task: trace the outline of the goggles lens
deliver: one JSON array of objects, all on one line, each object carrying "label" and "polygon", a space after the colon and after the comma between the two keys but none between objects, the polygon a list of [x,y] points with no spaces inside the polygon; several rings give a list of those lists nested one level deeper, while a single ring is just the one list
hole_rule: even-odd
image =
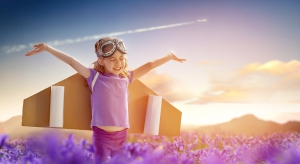
[{"label": "goggles lens", "polygon": [[107,53],[111,51],[114,47],[114,45],[112,44],[107,44],[102,47],[102,51],[103,53]]},{"label": "goggles lens", "polygon": [[125,45],[123,41],[117,42],[119,43],[118,46],[119,44],[119,49],[122,49],[122,51],[126,51]]}]

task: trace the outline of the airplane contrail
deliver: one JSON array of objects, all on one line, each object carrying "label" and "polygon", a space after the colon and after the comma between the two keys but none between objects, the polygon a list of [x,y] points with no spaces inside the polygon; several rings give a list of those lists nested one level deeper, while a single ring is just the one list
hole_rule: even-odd
[{"label": "airplane contrail", "polygon": [[[202,22],[208,21],[205,19],[199,20],[199,19],[196,21],[186,22],[168,25],[159,26],[147,28],[138,29],[134,30],[130,30],[126,31],[116,32],[105,34],[101,34],[81,37],[74,39],[56,40],[47,42],[45,42],[51,46],[59,46],[69,44],[76,43],[93,40],[97,40],[104,37],[118,36],[120,35],[138,33],[143,32],[156,30],[174,27],[192,24]],[[1,48],[6,54],[8,54],[14,52],[18,52],[29,47],[33,47],[34,43],[29,43],[28,45],[24,44],[12,46],[5,46]]]}]

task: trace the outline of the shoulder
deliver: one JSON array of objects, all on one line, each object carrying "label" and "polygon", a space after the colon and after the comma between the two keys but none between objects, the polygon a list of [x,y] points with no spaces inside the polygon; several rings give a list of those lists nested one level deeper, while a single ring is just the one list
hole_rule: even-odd
[{"label": "shoulder", "polygon": [[92,81],[93,79],[96,75],[96,73],[99,71],[92,69],[94,68],[89,68],[90,74],[91,75],[87,78],[85,79],[88,81]]},{"label": "shoulder", "polygon": [[133,75],[133,70],[129,70],[127,71],[128,73],[128,77],[129,83],[132,83]]}]

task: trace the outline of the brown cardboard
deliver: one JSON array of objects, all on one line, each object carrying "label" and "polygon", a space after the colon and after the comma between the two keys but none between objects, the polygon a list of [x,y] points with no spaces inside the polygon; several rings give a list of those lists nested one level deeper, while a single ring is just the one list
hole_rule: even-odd
[{"label": "brown cardboard", "polygon": [[[65,86],[64,95],[64,123],[63,128],[69,129],[90,130],[91,113],[90,96],[91,92],[84,78],[79,74],[75,74],[53,85],[54,86]],[[24,99],[23,105],[22,126],[45,127],[49,127],[50,109],[50,103],[51,89],[49,87],[36,94]],[[147,107],[148,95],[158,95],[138,80],[136,80],[129,85],[129,102],[128,106],[129,110],[129,115],[130,129],[128,129],[128,133],[143,133],[145,118]],[[168,102],[163,99],[162,102],[161,116],[159,130],[159,135],[174,136],[180,135],[181,117],[182,113]]]}]

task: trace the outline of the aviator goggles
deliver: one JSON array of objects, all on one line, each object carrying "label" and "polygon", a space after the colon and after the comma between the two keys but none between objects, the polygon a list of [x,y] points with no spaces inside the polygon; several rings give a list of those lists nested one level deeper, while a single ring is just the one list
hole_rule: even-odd
[{"label": "aviator goggles", "polygon": [[97,52],[97,56],[100,57],[100,56],[104,57],[108,57],[112,55],[116,50],[117,49],[121,51],[122,53],[126,54],[127,52],[124,42],[121,39],[115,38],[110,40],[105,41],[101,44],[100,44]]}]

